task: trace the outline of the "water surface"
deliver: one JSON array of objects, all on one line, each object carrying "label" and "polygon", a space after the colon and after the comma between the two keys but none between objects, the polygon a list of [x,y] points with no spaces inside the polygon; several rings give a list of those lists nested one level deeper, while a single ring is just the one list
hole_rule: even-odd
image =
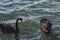
[{"label": "water surface", "polygon": [[[19,36],[19,40],[60,40],[60,0],[0,0],[0,23],[7,23],[8,25],[8,23],[12,25],[13,26],[15,26],[16,19],[21,17],[24,19],[22,20],[26,20],[24,22],[20,23],[19,24],[19,29],[20,31]],[[39,22],[42,17],[44,17],[48,19],[49,21],[53,23],[52,30],[52,34],[51,34],[48,36],[41,32],[40,27],[39,29],[40,25],[40,22]],[[1,32],[0,33],[0,39],[3,40],[15,40],[14,36],[16,35],[12,34],[5,34]]]}]

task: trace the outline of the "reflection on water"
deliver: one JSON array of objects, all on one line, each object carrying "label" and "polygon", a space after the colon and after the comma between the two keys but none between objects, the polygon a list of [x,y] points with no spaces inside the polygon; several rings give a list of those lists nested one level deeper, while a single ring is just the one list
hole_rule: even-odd
[{"label": "reflection on water", "polygon": [[[15,22],[18,17],[22,17],[24,19],[22,20],[26,20],[24,22],[20,23],[19,22],[19,27],[20,31],[18,36],[17,39],[19,36],[19,40],[60,40],[60,0],[0,0],[0,23],[8,23],[12,25],[13,26],[15,26]],[[41,18],[41,17],[45,17],[53,24],[52,29],[52,33],[49,35],[47,35],[40,31],[40,22],[39,22]],[[0,39],[3,40],[16,40],[15,37],[15,35],[13,34],[5,34],[1,32],[0,33]]]}]

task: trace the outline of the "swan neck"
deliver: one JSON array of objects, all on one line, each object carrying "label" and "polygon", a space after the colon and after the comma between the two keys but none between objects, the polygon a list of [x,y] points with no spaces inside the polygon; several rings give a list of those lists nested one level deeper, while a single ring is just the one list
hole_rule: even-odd
[{"label": "swan neck", "polygon": [[18,21],[19,21],[17,18],[16,23],[16,31],[19,31],[18,25]]}]

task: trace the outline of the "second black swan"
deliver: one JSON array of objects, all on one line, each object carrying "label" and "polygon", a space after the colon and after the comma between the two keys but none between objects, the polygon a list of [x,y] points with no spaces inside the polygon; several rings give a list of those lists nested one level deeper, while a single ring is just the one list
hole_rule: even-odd
[{"label": "second black swan", "polygon": [[51,31],[52,25],[53,24],[49,22],[48,19],[44,18],[43,17],[40,21],[40,28],[43,32],[48,33],[52,32]]}]

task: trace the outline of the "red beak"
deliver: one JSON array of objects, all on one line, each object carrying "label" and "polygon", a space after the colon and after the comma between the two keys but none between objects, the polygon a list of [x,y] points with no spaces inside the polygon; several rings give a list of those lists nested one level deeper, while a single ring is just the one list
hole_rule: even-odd
[{"label": "red beak", "polygon": [[48,28],[46,28],[45,32],[48,32]]}]

